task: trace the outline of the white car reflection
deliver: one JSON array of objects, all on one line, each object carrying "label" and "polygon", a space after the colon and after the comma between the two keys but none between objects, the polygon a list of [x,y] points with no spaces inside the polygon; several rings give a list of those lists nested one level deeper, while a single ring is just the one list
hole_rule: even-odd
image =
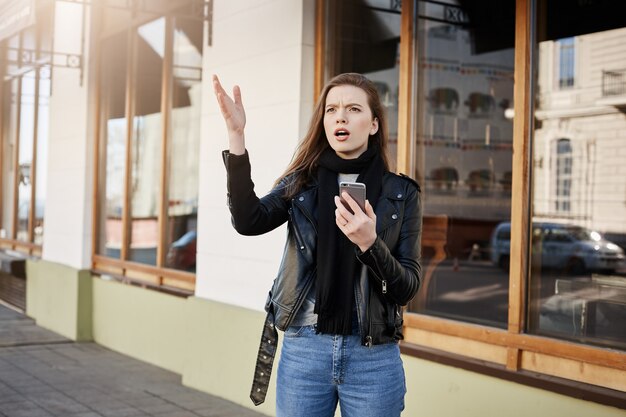
[{"label": "white car reflection", "polygon": [[[533,261],[539,263],[541,267],[546,268],[561,269],[572,275],[577,275],[589,271],[598,271],[610,273],[624,266],[625,255],[624,250],[614,243],[607,240],[599,233],[579,226],[553,223],[533,223],[532,241]],[[491,261],[502,268],[508,270],[510,253],[510,222],[504,222],[497,225],[492,234],[490,244],[490,250]]]}]

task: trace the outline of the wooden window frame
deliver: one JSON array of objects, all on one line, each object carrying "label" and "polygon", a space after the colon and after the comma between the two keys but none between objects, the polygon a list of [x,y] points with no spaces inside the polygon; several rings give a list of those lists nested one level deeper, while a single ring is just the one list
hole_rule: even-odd
[{"label": "wooden window frame", "polygon": [[[171,119],[171,108],[173,81],[173,21],[177,9],[176,5],[160,14],[152,14],[133,17],[126,27],[117,31],[102,31],[95,43],[96,63],[96,100],[94,119],[97,126],[94,139],[95,145],[93,158],[94,170],[93,196],[92,253],[92,269],[95,274],[112,276],[121,281],[140,285],[146,288],[163,289],[182,296],[194,295],[197,274],[165,267],[166,249],[166,233],[167,223],[169,163],[169,134]],[[135,67],[137,58],[134,35],[138,27],[161,17],[165,19],[165,53],[163,59],[163,71],[161,83],[161,101],[160,105],[162,133],[161,140],[161,169],[158,205],[158,236],[156,265],[148,265],[128,260],[131,235],[131,199],[130,186],[131,176],[132,122],[136,100],[135,87]],[[120,259],[110,258],[97,253],[99,233],[100,196],[100,152],[102,144],[101,131],[101,56],[102,50],[100,46],[103,41],[122,32],[126,32],[129,46],[127,61],[125,105],[126,132],[124,193],[122,215],[122,244]],[[102,26],[105,6],[99,4],[94,14],[101,17],[94,24]]]},{"label": "wooden window frame", "polygon": [[[34,243],[34,233],[36,210],[37,160],[39,125],[39,99],[41,72],[41,67],[37,66],[32,69],[35,73],[35,83],[33,107],[33,126],[32,149],[30,173],[31,185],[27,225],[27,241],[18,240],[17,236],[19,220],[18,216],[19,194],[19,161],[22,94],[22,84],[25,73],[15,77],[19,82],[16,97],[17,101],[16,106],[17,111],[16,122],[16,144],[13,150],[12,161],[15,171],[12,187],[13,191],[11,225],[11,233],[9,237],[0,239],[0,249],[12,250],[26,254],[30,256],[41,257],[42,245]],[[37,60],[41,52],[41,46],[43,34],[40,25],[35,25],[35,52]],[[5,60],[4,55],[0,61],[1,68],[0,73],[0,98],[2,98],[6,81],[4,80]],[[0,132],[0,168],[4,160],[4,128]],[[0,169],[0,202],[4,201],[3,190],[3,170]],[[0,105],[0,126],[3,126],[4,106],[4,101]],[[19,37],[19,49],[22,49],[23,30],[15,35]],[[0,227],[2,224],[4,205],[0,204]],[[21,52],[17,59],[22,60]],[[51,27],[54,31],[54,20]],[[3,41],[8,42],[8,39]]]},{"label": "wooden window frame", "polygon": [[[513,151],[511,225],[511,256],[509,276],[509,310],[507,330],[415,313],[405,313],[405,341],[400,345],[403,353],[568,395],[617,407],[626,408],[626,352],[525,333],[526,328],[528,259],[531,216],[530,194],[531,190],[531,144],[533,132],[532,102],[535,37],[533,33],[535,9],[535,0],[516,0],[515,31],[514,108],[516,116],[513,122]],[[414,106],[412,94],[413,62],[417,55],[413,20],[415,1],[404,1],[402,7],[400,58],[399,120],[397,166],[399,172],[413,172],[412,137]],[[314,93],[317,98],[325,81],[325,33],[326,15],[325,0],[317,0]]]}]

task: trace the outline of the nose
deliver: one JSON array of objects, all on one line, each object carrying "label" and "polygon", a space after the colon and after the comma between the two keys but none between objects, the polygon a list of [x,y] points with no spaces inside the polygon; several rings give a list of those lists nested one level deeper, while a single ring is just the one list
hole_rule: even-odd
[{"label": "nose", "polygon": [[336,116],[336,123],[340,124],[338,123],[344,124],[347,122],[344,110],[338,110]]}]

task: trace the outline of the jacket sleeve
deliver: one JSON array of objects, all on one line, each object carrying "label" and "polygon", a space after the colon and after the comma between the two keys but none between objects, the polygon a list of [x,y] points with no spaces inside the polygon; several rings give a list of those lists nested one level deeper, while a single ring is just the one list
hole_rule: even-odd
[{"label": "jacket sleeve", "polygon": [[357,247],[357,256],[361,262],[367,266],[377,283],[377,287],[382,289],[384,296],[398,305],[406,305],[416,294],[420,286],[422,274],[421,258],[422,211],[420,190],[416,187],[412,187],[414,191],[409,194],[405,202],[405,209],[398,241],[395,247],[390,250],[383,240],[378,237],[372,246],[363,253]]},{"label": "jacket sleeve", "polygon": [[288,204],[282,197],[285,187],[285,179],[281,182],[265,196],[259,199],[254,191],[254,184],[251,179],[251,168],[247,151],[242,155],[231,154],[226,150],[222,154],[227,173],[227,199],[232,218],[232,223],[236,231],[243,235],[259,235],[271,231],[286,222],[288,218]]}]

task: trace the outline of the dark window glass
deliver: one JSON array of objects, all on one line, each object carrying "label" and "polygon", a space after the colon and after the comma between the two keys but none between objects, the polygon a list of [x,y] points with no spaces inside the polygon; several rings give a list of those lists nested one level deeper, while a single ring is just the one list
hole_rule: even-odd
[{"label": "dark window glass", "polygon": [[398,117],[399,60],[401,1],[377,0],[347,0],[328,2],[328,13],[326,71],[327,80],[338,74],[348,72],[356,72],[364,74],[375,83],[387,113],[389,137],[390,158],[392,165],[391,170],[395,170],[397,157]]},{"label": "dark window glass", "polygon": [[[626,104],[626,88],[621,94],[617,83],[620,74],[625,74],[626,50],[623,46],[626,38],[626,4],[619,2],[569,2],[558,0],[540,0],[537,10],[547,15],[538,15],[536,55],[535,128],[532,147],[534,161],[552,161],[533,165],[532,225],[534,230],[531,249],[529,311],[528,330],[532,333],[626,350],[626,267],[624,253],[626,242],[626,156],[623,151],[625,143],[626,119],[623,109]],[[585,58],[585,70],[576,76],[576,89],[562,89],[574,84],[574,44],[578,55]],[[559,71],[559,82],[555,87],[549,72],[556,66]],[[612,92],[610,101],[602,101],[608,90]]]},{"label": "dark window glass", "polygon": [[463,1],[417,1],[417,56],[415,139],[415,177],[422,184],[424,209],[423,244],[424,281],[417,298],[408,306],[411,311],[500,327],[507,327],[508,313],[511,189],[512,167],[512,125],[514,50],[514,22],[515,2],[511,0],[482,3]]}]

